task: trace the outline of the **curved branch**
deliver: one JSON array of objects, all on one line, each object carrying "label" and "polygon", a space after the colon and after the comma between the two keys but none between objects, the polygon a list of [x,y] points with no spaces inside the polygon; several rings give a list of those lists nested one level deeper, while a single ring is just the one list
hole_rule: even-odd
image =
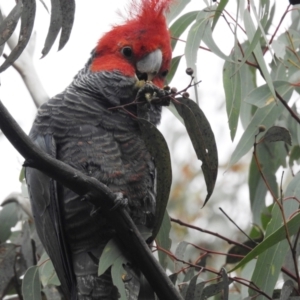
[{"label": "curved branch", "polygon": [[54,159],[34,145],[9,113],[0,100],[0,127],[2,131],[12,144],[26,160],[25,165],[35,168],[41,171],[83,197],[87,201],[97,208],[101,206],[101,210],[106,209],[107,219],[111,221],[111,225],[115,230],[123,248],[131,257],[133,261],[140,269],[160,299],[169,300],[182,300],[182,298],[158,262],[154,257],[148,246],[141,236],[138,230],[126,210],[122,207],[112,210],[116,196],[108,187],[94,178],[85,175],[79,171],[60,161]]},{"label": "curved branch", "polygon": [[[41,106],[45,102],[49,100],[49,97],[44,88],[41,82],[36,70],[34,66],[33,58],[33,54],[35,46],[35,40],[36,34],[34,33],[31,37],[27,46],[24,50],[20,56],[12,65],[19,74],[24,82],[37,108]],[[14,49],[17,44],[17,37],[15,33],[14,33],[7,42],[10,49]],[[7,55],[3,54],[4,58],[7,58]]]}]

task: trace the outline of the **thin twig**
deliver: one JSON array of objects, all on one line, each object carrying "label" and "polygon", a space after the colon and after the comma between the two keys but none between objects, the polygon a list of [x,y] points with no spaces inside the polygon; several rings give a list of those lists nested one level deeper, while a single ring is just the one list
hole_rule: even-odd
[{"label": "thin twig", "polygon": [[227,217],[229,221],[233,223],[238,229],[239,230],[250,240],[255,244],[257,244],[257,242],[256,242],[245,232],[234,222],[224,210],[220,207],[219,206],[220,211]]},{"label": "thin twig", "polygon": [[223,236],[215,232],[209,231],[193,225],[191,225],[182,221],[178,219],[175,219],[171,217],[170,220],[173,222],[185,227],[197,230],[198,231],[212,235],[224,240],[230,244],[233,244],[241,247],[248,250],[252,250],[252,248],[248,246],[237,242]]},{"label": "thin twig", "polygon": [[281,25],[285,17],[289,11],[289,9],[291,5],[288,5],[288,6],[286,10],[282,16],[272,36],[266,48],[264,49],[263,54],[264,56],[265,54],[269,49],[269,45],[271,45]]}]

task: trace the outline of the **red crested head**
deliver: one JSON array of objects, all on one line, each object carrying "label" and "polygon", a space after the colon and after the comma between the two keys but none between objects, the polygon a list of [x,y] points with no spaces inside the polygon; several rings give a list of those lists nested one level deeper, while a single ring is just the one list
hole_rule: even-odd
[{"label": "red crested head", "polygon": [[114,26],[112,30],[104,35],[99,41],[95,51],[95,57],[92,62],[91,66],[91,70],[95,72],[100,71],[119,71],[126,76],[136,76],[140,79],[152,80],[157,86],[162,87],[164,83],[164,79],[170,67],[172,53],[170,43],[170,35],[166,24],[165,13],[168,10],[172,0],[142,0],[138,3],[136,0],[132,0],[130,8],[130,16],[123,25]]}]

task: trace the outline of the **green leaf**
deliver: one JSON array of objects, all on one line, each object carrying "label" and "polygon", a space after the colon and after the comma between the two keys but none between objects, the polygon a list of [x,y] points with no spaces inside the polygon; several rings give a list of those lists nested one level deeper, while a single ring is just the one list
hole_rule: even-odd
[{"label": "green leaf", "polygon": [[194,276],[193,277],[190,281],[189,285],[188,285],[187,289],[184,300],[194,300],[195,295],[196,285],[199,274],[198,274]]},{"label": "green leaf", "polygon": [[293,147],[290,153],[289,164],[290,167],[292,167],[294,163],[295,160],[299,165],[300,163],[300,146],[298,145],[297,145]]},{"label": "green leaf", "polygon": [[220,291],[227,289],[228,285],[228,284],[232,282],[232,279],[231,279],[227,282],[221,281],[215,284],[211,284],[211,285],[205,287],[202,292],[201,297],[201,299],[206,299],[213,296],[218,294],[222,292]]},{"label": "green leaf", "polygon": [[21,54],[25,48],[30,38],[34,23],[35,18],[36,6],[36,1],[34,0],[26,0],[28,1],[23,1],[23,9],[21,17],[21,25],[19,39],[17,44],[13,50],[11,52],[4,62],[0,67],[0,73],[7,69]]},{"label": "green leaf", "polygon": [[170,83],[172,80],[176,72],[179,65],[180,61],[182,57],[182,55],[174,57],[173,56],[171,63],[170,71],[169,71],[167,76],[166,79],[167,83]]},{"label": "green leaf", "polygon": [[201,282],[196,285],[194,296],[195,296],[194,299],[195,300],[201,299],[202,300],[202,293],[205,285],[205,281]]},{"label": "green leaf", "polygon": [[[245,101],[250,104],[254,105],[261,108],[262,107],[266,106],[276,101],[272,94],[271,93],[269,88],[267,84],[265,84],[252,91],[246,98]],[[293,91],[293,88],[289,82],[285,81],[274,81],[273,84],[277,91],[281,96],[285,98],[285,100],[290,99]]]},{"label": "green leaf", "polygon": [[261,138],[259,142],[263,141],[266,142],[273,142],[282,141],[286,143],[291,146],[291,137],[290,133],[286,128],[278,126],[272,126],[272,127],[268,129],[264,136]]},{"label": "green leaf", "polygon": [[167,15],[167,23],[170,24],[172,20],[176,18],[182,11],[190,1],[191,0],[180,0],[182,1],[177,1],[175,2],[171,5],[169,13]]},{"label": "green leaf", "polygon": [[[241,260],[239,264],[234,267],[230,272],[231,272],[241,267],[257,256],[278,243],[281,241],[286,239],[286,232],[283,224],[282,226],[273,233],[264,239],[264,241],[262,242],[253,249],[246,257]],[[297,215],[287,222],[287,226],[290,236],[297,233],[299,226],[300,218],[300,214],[297,214]]]},{"label": "green leaf", "polygon": [[[228,56],[223,53],[215,42],[212,35],[212,29],[210,25],[211,23],[211,19],[209,19],[209,22],[205,22],[205,31],[203,37],[202,36],[203,41],[212,52],[221,58],[225,60],[230,60],[229,56]],[[213,10],[216,8],[212,7]]]},{"label": "green leaf", "polygon": [[156,181],[156,205],[155,218],[154,225],[152,233],[152,239],[156,239],[155,238],[161,226],[164,216],[169,197],[172,180],[171,160],[169,150],[166,142],[163,136],[157,128],[152,124],[145,119],[139,118],[138,120],[140,128],[142,133],[142,137],[145,143],[148,150],[154,159],[155,161],[157,174]]},{"label": "green leaf", "polygon": [[[267,227],[265,240],[250,252],[232,271],[240,267],[258,255],[259,255],[253,275],[251,280],[261,289],[268,294],[271,294],[277,281],[279,273],[285,257],[285,255],[289,248],[286,240],[286,233],[283,225],[282,216],[277,204],[273,206],[272,213],[272,218]],[[289,184],[285,192],[285,198],[290,197],[300,198],[300,173],[298,173]],[[297,232],[299,228],[300,213],[287,222],[287,226],[290,237]],[[287,218],[298,209],[298,202],[293,200],[284,201],[284,207],[285,217]],[[250,290],[249,290],[250,296],[254,293]]]},{"label": "green leaf", "polygon": [[[242,243],[242,244],[247,246],[251,248],[249,249],[239,245],[235,245],[228,250],[228,254],[231,254],[226,257],[226,264],[234,264],[242,260],[242,257],[234,256],[230,256],[232,255],[236,255],[245,256],[258,244],[254,242],[256,241],[250,240],[248,240]],[[261,243],[261,240],[260,241]]]},{"label": "green leaf", "polygon": [[194,70],[194,74],[197,74],[197,70],[196,65],[197,57],[200,44],[204,34],[206,25],[208,21],[208,16],[206,12],[202,11],[200,11],[197,16],[196,22],[193,24],[188,33],[185,49],[185,55],[187,67],[189,67],[193,69]]},{"label": "green leaf", "polygon": [[61,7],[62,21],[62,26],[59,44],[59,49],[57,50],[61,50],[66,44],[69,39],[73,25],[75,12],[75,1],[73,0],[60,0]]},{"label": "green leaf", "polygon": [[41,285],[40,281],[39,276],[38,266],[31,266],[26,272],[23,279],[22,286],[22,293],[24,300],[42,300],[41,293]]},{"label": "green leaf", "polygon": [[18,1],[14,7],[8,15],[0,24],[0,46],[4,45],[4,44],[10,37],[13,33],[16,27],[20,17],[22,13],[23,5],[22,1]]},{"label": "green leaf", "polygon": [[48,255],[46,252],[44,252],[41,257],[38,263],[38,268],[39,272],[40,280],[44,288],[45,286],[52,285],[58,286],[61,284],[58,278],[54,268],[53,264]]},{"label": "green leaf", "polygon": [[116,239],[111,239],[106,245],[101,255],[98,268],[98,276],[100,276],[110,267],[111,267],[122,254],[122,252],[119,246],[115,240]]},{"label": "green leaf", "polygon": [[275,204],[272,204],[268,206],[262,211],[261,216],[261,221],[262,227],[265,231],[267,227],[272,218],[272,211]]},{"label": "green leaf", "polygon": [[[170,250],[171,244],[172,242],[169,236],[171,228],[171,224],[169,216],[167,210],[166,210],[162,224],[158,233],[155,240],[157,244],[158,245],[162,248],[166,250]],[[167,262],[168,255],[162,251],[158,251],[158,255],[159,261],[163,268],[166,269],[168,261]]]},{"label": "green leaf", "polygon": [[11,233],[11,228],[15,226],[17,224],[18,220],[18,207],[16,203],[8,203],[2,206],[2,210],[0,212],[0,222],[1,226],[0,235],[0,243],[4,242],[10,237]]},{"label": "green leaf", "polygon": [[221,272],[222,277],[224,285],[223,294],[224,299],[229,299],[229,286],[230,282],[229,281],[227,272],[224,267],[222,267]]},{"label": "green leaf", "polygon": [[[242,92],[240,71],[236,71],[238,65],[233,62],[225,61],[223,69],[223,86],[225,91],[226,103],[226,107],[231,137],[232,141],[234,139],[237,128],[238,122],[241,103]],[[235,55],[233,53],[232,57],[233,59]]]},{"label": "green leaf", "polygon": [[10,284],[12,279],[15,275],[15,263],[17,260],[16,246],[13,244],[1,243],[0,246],[0,271],[1,269],[0,276],[0,297],[4,296]]},{"label": "green leaf", "polygon": [[241,94],[242,92],[241,98],[240,117],[243,128],[246,129],[249,124],[254,113],[255,113],[256,107],[254,107],[248,103],[245,102],[245,99],[248,94],[257,87],[256,82],[256,73],[253,67],[248,66],[250,65],[245,64],[240,67],[239,73],[240,71],[241,85]]},{"label": "green leaf", "polygon": [[[263,16],[261,20],[257,13],[256,8],[253,2],[250,2],[252,12],[255,18],[264,40],[264,44],[268,44],[268,40],[266,36],[266,34],[263,27],[265,24],[268,18],[268,13],[270,4],[269,1],[265,1],[264,3],[261,3],[261,11],[263,11],[262,14]],[[274,59],[273,50],[271,49],[269,49],[270,53],[271,53],[272,59]]]},{"label": "green leaf", "polygon": [[111,272],[113,284],[118,288],[118,291],[121,297],[118,298],[121,300],[127,300],[125,288],[123,279],[121,278],[124,278],[126,274],[126,272],[123,266],[123,264],[127,262],[126,259],[124,262],[124,257],[120,256],[120,257],[116,259],[116,260],[112,266]]},{"label": "green leaf", "polygon": [[282,287],[281,293],[280,296],[280,300],[287,300],[291,298],[289,297],[292,293],[294,289],[294,284],[292,280],[287,280]]},{"label": "green leaf", "polygon": [[[255,55],[258,64],[261,70],[261,71],[273,97],[276,98],[275,90],[273,84],[271,77],[268,71],[260,45],[261,44],[256,44],[255,48],[254,46],[253,52]],[[245,8],[244,17],[244,22],[246,30],[247,35],[249,39],[249,42],[253,40],[255,36],[255,27],[250,15],[249,11]]]},{"label": "green leaf", "polygon": [[212,25],[212,29],[213,31],[219,19],[222,14],[222,13],[229,1],[230,0],[221,0],[220,3],[219,3],[214,16]]},{"label": "green leaf", "polygon": [[193,12],[189,12],[183,15],[174,22],[170,28],[171,38],[171,45],[173,51],[177,43],[177,37],[178,39],[187,28],[196,18],[199,12],[200,11],[191,11]]},{"label": "green leaf", "polygon": [[24,221],[22,225],[22,235],[20,243],[21,245],[21,252],[25,262],[26,262],[26,266],[27,268],[35,264],[34,258],[35,254],[35,252],[32,246],[31,233],[30,227],[28,221]]},{"label": "green leaf", "polygon": [[[285,168],[287,152],[284,143],[269,144],[271,143],[259,143],[256,149],[256,153],[260,166],[261,170],[269,185],[274,195],[278,198],[278,187],[276,179],[276,173],[278,169],[281,165]],[[253,217],[253,222],[257,224],[261,224],[261,213],[265,206],[265,198],[267,193],[267,189],[265,183],[262,178],[256,164],[254,157],[253,157],[251,162],[249,174],[249,190],[250,196],[251,206]]]},{"label": "green leaf", "polygon": [[[184,256],[186,249],[189,244],[189,243],[185,241],[181,241],[178,245],[175,251],[175,255],[178,259],[183,260],[184,260]],[[184,265],[183,263],[179,261],[175,261],[175,270],[176,272],[180,271],[183,267]]]},{"label": "green leaf", "polygon": [[203,172],[207,188],[207,195],[204,204],[208,201],[213,191],[215,184],[217,176],[218,170],[218,156],[215,138],[209,123],[204,114],[198,105],[193,101],[189,99],[181,98],[176,98],[176,101],[172,101],[180,115],[184,120],[186,128],[198,158],[202,161],[201,167]]},{"label": "green leaf", "polygon": [[[261,35],[261,33],[260,28],[257,28],[257,29],[254,34],[252,31],[251,34],[251,38],[249,38],[249,41],[246,41],[247,47],[243,50],[245,50],[244,53],[241,58],[240,67],[244,66],[245,62],[253,55],[254,50],[259,42]],[[251,27],[252,23],[250,26],[251,31],[253,30],[252,25]],[[256,63],[255,59],[253,63],[256,64]],[[249,32],[246,33],[249,34]],[[245,21],[246,23],[246,20]]]},{"label": "green leaf", "polygon": [[250,123],[243,134],[231,157],[229,164],[231,166],[233,165],[251,149],[254,143],[254,138],[258,131],[258,126],[264,124],[267,128],[273,125],[276,119],[277,119],[284,109],[284,106],[280,103],[277,104],[273,102],[270,105],[257,109]]},{"label": "green leaf", "polygon": [[51,3],[51,19],[50,24],[45,42],[44,49],[43,47],[42,53],[43,57],[47,55],[54,43],[62,26],[62,14],[60,0],[52,0]]}]

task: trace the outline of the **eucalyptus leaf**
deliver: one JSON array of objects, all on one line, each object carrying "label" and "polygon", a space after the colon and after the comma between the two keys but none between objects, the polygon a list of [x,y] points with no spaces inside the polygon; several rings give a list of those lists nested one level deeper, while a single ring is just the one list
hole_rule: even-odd
[{"label": "eucalyptus leaf", "polygon": [[166,79],[166,80],[169,84],[172,80],[176,72],[179,65],[180,61],[182,57],[182,55],[174,57],[173,57],[171,62],[171,66],[167,76]]},{"label": "eucalyptus leaf", "polygon": [[212,24],[212,29],[213,31],[219,19],[222,14],[222,13],[229,1],[230,0],[221,0],[219,3],[214,16]]},{"label": "eucalyptus leaf", "polygon": [[60,0],[61,6],[62,23],[62,27],[60,39],[59,44],[59,50],[61,50],[66,44],[69,39],[73,25],[75,12],[75,1],[73,0]]},{"label": "eucalyptus leaf", "polygon": [[119,257],[122,256],[122,252],[118,244],[115,240],[116,239],[111,239],[106,245],[101,255],[98,268],[98,276],[101,276],[108,268],[112,266]]},{"label": "eucalyptus leaf", "polygon": [[[266,229],[266,238],[245,257],[232,271],[240,267],[258,255],[259,255],[255,269],[251,280],[261,288],[266,294],[271,294],[277,281],[278,277],[285,255],[289,248],[286,239],[286,231],[282,221],[282,215],[278,205],[274,205],[272,211],[272,218]],[[284,207],[285,217],[287,220],[287,229],[290,236],[298,232],[299,227],[300,215],[298,214],[288,221],[288,217],[296,211],[298,207],[298,203],[295,201],[286,201],[283,203]],[[298,173],[289,184],[285,192],[285,197],[293,197],[300,198],[300,173]],[[254,295],[253,291],[249,290],[250,295]]]},{"label": "eucalyptus leaf", "polygon": [[[189,244],[190,243],[184,242],[186,241],[181,241],[178,245],[175,251],[175,256],[180,260],[184,260],[184,257],[186,249]],[[175,271],[177,272],[181,270],[183,268],[184,264],[182,262],[178,261],[176,261],[175,264]]]},{"label": "eucalyptus leaf", "polygon": [[23,2],[23,9],[21,17],[21,27],[20,31],[19,40],[17,44],[1,66],[0,67],[0,72],[2,72],[8,68],[21,54],[29,41],[33,27],[34,22],[35,18],[36,6],[36,1],[34,0],[28,0]]},{"label": "eucalyptus leaf", "polygon": [[204,205],[206,204],[210,197],[213,191],[215,184],[217,176],[218,168],[218,156],[215,138],[208,121],[204,114],[198,105],[193,101],[189,99],[183,98],[176,98],[173,102],[178,112],[183,119],[185,123],[186,128],[198,158],[202,161],[202,166],[201,166],[204,176],[207,188],[207,195],[205,199]]},{"label": "eucalyptus leaf", "polygon": [[196,18],[199,12],[200,11],[191,11],[193,12],[189,12],[181,16],[174,22],[170,28],[171,38],[171,45],[173,51],[177,43],[177,40],[192,22],[195,21]]},{"label": "eucalyptus leaf", "polygon": [[280,300],[288,300],[290,296],[294,289],[294,284],[292,280],[289,280],[285,281],[281,291],[280,298]]},{"label": "eucalyptus leaf", "polygon": [[190,1],[191,0],[180,0],[182,1],[175,2],[170,8],[170,10],[168,14],[167,15],[167,23],[170,24],[172,20],[176,18],[182,11]]},{"label": "eucalyptus leaf", "polygon": [[0,270],[2,270],[0,273],[0,298],[3,299],[6,291],[12,279],[15,275],[15,271],[16,251],[16,246],[12,244],[2,243],[0,245]]},{"label": "eucalyptus leaf", "polygon": [[[250,104],[254,105],[261,108],[262,107],[266,106],[274,102],[277,102],[276,98],[278,97],[274,98],[267,84],[265,84],[255,89],[246,97],[245,101]],[[285,81],[274,81],[273,83],[275,88],[280,95],[286,99],[290,99],[293,91],[293,87],[289,82]]]},{"label": "eucalyptus leaf", "polygon": [[195,295],[196,285],[199,274],[196,275],[192,277],[194,278],[191,279],[186,292],[185,296],[185,300],[194,300]]},{"label": "eucalyptus leaf", "polygon": [[16,203],[8,203],[2,206],[2,210],[0,210],[0,222],[1,226],[0,235],[0,243],[3,243],[10,237],[11,233],[11,228],[15,226],[18,221],[18,207]]},{"label": "eucalyptus leaf", "polygon": [[45,286],[52,285],[59,286],[60,284],[60,282],[58,278],[53,265],[47,253],[45,252],[44,252],[41,257],[38,263],[40,280],[44,288]]},{"label": "eucalyptus leaf", "polygon": [[[226,101],[226,107],[228,119],[229,126],[232,140],[234,139],[237,128],[238,122],[241,103],[242,95],[241,75],[239,69],[237,72],[237,64],[229,61],[225,61],[223,69],[223,85],[225,93]],[[230,57],[235,58],[235,54]]]},{"label": "eucalyptus leaf", "polygon": [[290,133],[286,128],[278,126],[271,126],[264,135],[260,140],[260,141],[269,142],[273,142],[282,141],[291,146],[291,137]]},{"label": "eucalyptus leaf", "polygon": [[269,105],[257,109],[250,123],[243,134],[236,147],[231,157],[229,164],[231,166],[234,164],[242,157],[253,147],[255,139],[255,135],[258,133],[258,129],[259,125],[263,125],[267,128],[273,125],[276,119],[277,119],[284,109],[284,107],[279,101],[277,104],[273,102]]},{"label": "eucalyptus leaf", "polygon": [[[261,48],[259,44],[256,44],[256,45],[253,50],[253,52],[255,55],[256,59],[261,71],[273,97],[276,98],[275,90],[273,84],[271,77],[268,71],[267,67]],[[244,17],[244,22],[247,35],[248,35],[249,41],[253,41],[253,40],[255,36],[255,27],[252,19],[251,18],[249,11],[245,8]]]},{"label": "eucalyptus leaf", "polygon": [[126,272],[123,266],[124,262],[124,259],[121,255],[120,257],[116,259],[116,260],[112,266],[111,272],[113,284],[118,288],[118,291],[120,295],[119,299],[122,300],[127,300],[125,287],[123,279],[125,277],[126,273]]},{"label": "eucalyptus leaf", "polygon": [[[162,224],[158,233],[155,240],[157,245],[166,250],[170,250],[171,244],[172,242],[169,236],[170,235],[171,225],[170,219],[167,211],[166,209],[165,214],[162,223]],[[163,268],[166,269],[168,256],[165,252],[161,251],[158,251],[158,255],[159,261]]]},{"label": "eucalyptus leaf", "polygon": [[42,53],[43,57],[47,55],[54,43],[62,26],[62,16],[60,0],[51,0],[51,18],[47,36],[45,42],[44,49],[43,47]]},{"label": "eucalyptus leaf", "polygon": [[187,67],[189,67],[193,69],[195,73],[196,74],[197,74],[197,70],[196,65],[197,57],[200,44],[205,32],[206,25],[208,21],[208,16],[206,12],[202,11],[200,11],[197,16],[196,21],[191,27],[188,33],[185,49],[185,55]]},{"label": "eucalyptus leaf", "polygon": [[31,266],[26,272],[23,279],[22,286],[22,293],[24,300],[42,300],[41,291],[41,285],[39,277],[39,273],[38,266]]},{"label": "eucalyptus leaf", "polygon": [[157,128],[152,124],[146,120],[141,118],[138,118],[139,125],[142,133],[142,137],[145,143],[148,150],[154,159],[156,167],[157,174],[156,181],[156,203],[155,220],[153,229],[152,234],[152,239],[156,239],[155,238],[161,226],[164,216],[169,197],[172,180],[172,176],[170,155],[168,147],[166,142],[163,136]]},{"label": "eucalyptus leaf", "polygon": [[228,282],[221,281],[217,283],[213,284],[210,285],[205,287],[202,292],[200,300],[204,300],[210,297],[214,296],[218,294],[228,286],[232,281],[232,279],[229,279]]},{"label": "eucalyptus leaf", "polygon": [[10,37],[13,33],[16,27],[23,10],[23,5],[22,1],[18,1],[14,7],[5,19],[1,22],[0,23],[0,46],[2,46]]}]

